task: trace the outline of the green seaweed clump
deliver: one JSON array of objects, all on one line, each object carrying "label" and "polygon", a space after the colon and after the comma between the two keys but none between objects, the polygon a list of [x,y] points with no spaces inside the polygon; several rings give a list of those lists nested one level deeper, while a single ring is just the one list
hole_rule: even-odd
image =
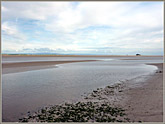
[{"label": "green seaweed clump", "polygon": [[127,114],[125,114],[123,109],[119,107],[111,107],[111,105],[109,103],[105,102],[103,103],[93,102],[89,101],[91,102],[83,102],[71,103],[67,103],[59,105],[55,105],[50,107],[47,107],[43,108],[37,112],[36,112],[32,114],[28,114],[28,116],[20,119],[19,118],[20,122],[127,122],[128,120],[128,119],[123,117]]}]

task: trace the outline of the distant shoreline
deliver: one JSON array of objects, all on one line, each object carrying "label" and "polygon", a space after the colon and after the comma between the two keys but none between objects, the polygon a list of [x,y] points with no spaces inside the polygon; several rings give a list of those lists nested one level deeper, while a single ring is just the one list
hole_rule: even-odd
[{"label": "distant shoreline", "polygon": [[2,54],[2,57],[163,57],[163,55],[142,55],[138,56],[134,55],[38,55],[24,54]]}]

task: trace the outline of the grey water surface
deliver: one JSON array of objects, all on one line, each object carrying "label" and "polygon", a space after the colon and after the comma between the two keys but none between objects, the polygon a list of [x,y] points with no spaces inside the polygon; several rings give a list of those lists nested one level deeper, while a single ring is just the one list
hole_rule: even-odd
[{"label": "grey water surface", "polygon": [[83,60],[100,60],[102,61],[83,62],[60,64],[51,68],[45,69],[28,71],[24,72],[5,74],[2,75],[2,118],[4,122],[13,122],[17,121],[21,116],[29,111],[34,111],[41,107],[48,105],[52,105],[61,103],[65,101],[75,101],[81,97],[84,93],[88,93],[97,88],[101,87],[105,87],[105,86],[114,84],[120,80],[132,79],[138,76],[149,74],[153,73],[158,67],[151,65],[146,65],[146,63],[162,63],[163,59],[162,57],[158,57],[138,58],[138,60],[121,60],[124,59],[128,59],[125,57],[116,57],[118,58],[112,57],[111,58],[105,57],[95,57],[91,58],[87,57],[61,57],[53,58],[51,57],[29,58],[25,58],[15,59],[17,58],[9,59],[3,59],[3,63],[8,62],[13,62],[36,61],[44,61]]}]

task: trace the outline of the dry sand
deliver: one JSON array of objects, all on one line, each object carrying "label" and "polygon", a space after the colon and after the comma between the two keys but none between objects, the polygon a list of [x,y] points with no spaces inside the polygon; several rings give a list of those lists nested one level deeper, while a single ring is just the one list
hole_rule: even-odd
[{"label": "dry sand", "polygon": [[19,72],[23,72],[32,70],[36,70],[50,68],[55,67],[55,65],[60,64],[69,63],[78,62],[82,62],[97,61],[95,60],[78,60],[76,61],[39,61],[29,62],[25,62],[9,63],[2,63],[2,74],[5,74]]}]

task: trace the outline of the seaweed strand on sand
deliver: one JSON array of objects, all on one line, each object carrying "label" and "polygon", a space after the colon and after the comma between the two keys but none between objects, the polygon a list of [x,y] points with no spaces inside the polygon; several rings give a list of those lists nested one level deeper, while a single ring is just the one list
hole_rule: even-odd
[{"label": "seaweed strand on sand", "polygon": [[29,114],[25,117],[19,119],[20,122],[127,122],[130,120],[129,119],[125,117],[125,110],[118,106],[115,106],[112,101],[109,100],[107,96],[113,95],[118,92],[118,93],[122,92],[121,88],[122,90],[123,85],[119,84],[116,84],[112,86],[108,86],[103,89],[104,88],[98,88],[91,93],[84,97],[82,101],[80,101],[73,103],[68,103],[66,102],[62,104],[50,106],[51,107],[45,107],[41,109],[37,112],[30,114],[32,113],[27,113]]}]

